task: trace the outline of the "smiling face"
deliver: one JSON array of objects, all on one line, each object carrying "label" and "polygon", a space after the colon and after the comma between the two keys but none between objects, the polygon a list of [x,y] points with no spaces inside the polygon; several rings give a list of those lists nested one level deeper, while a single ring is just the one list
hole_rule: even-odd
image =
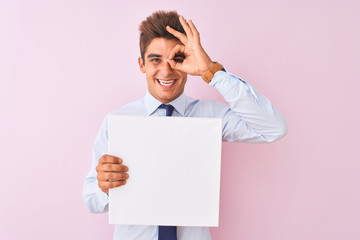
[{"label": "smiling face", "polygon": [[[154,38],[147,47],[146,51],[144,55],[144,61],[140,56],[138,60],[141,72],[146,74],[146,77],[148,86],[148,90],[151,95],[163,103],[168,103],[172,101],[178,97],[183,93],[185,85],[187,78],[187,74],[178,70],[172,69],[167,61],[169,55],[171,51],[177,44],[182,44],[177,40],[173,39],[169,40],[164,38]],[[184,56],[179,55],[173,60],[182,62],[184,60]]]}]

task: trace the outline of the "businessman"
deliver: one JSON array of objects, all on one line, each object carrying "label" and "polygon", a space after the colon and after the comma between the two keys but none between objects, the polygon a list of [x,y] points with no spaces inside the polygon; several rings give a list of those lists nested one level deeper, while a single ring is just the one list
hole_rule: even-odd
[{"label": "businessman", "polygon": [[[260,94],[247,82],[231,74],[219,63],[210,58],[201,45],[199,32],[191,20],[187,21],[175,11],[167,12],[158,10],[140,24],[140,51],[141,55],[138,59],[140,71],[145,75],[147,83],[147,90],[144,97],[110,113],[115,114],[153,116],[199,117],[214,118],[223,118],[223,130],[222,135],[223,141],[254,142],[272,142],[284,136],[287,131],[286,121],[271,104],[268,99]],[[83,198],[89,210],[94,213],[100,213],[108,211],[108,192],[110,188],[119,187],[125,185],[129,178],[126,160],[107,154],[108,133],[107,118],[105,118],[100,128],[93,147],[93,158],[91,168],[85,180],[83,191]],[[115,225],[114,239],[139,240],[168,240],[172,239],[185,240],[211,240],[209,229],[205,227],[179,227]],[[183,94],[188,74],[198,76],[200,81],[204,81],[204,85],[214,86],[224,98],[227,104],[214,100],[203,100],[193,99]]]}]

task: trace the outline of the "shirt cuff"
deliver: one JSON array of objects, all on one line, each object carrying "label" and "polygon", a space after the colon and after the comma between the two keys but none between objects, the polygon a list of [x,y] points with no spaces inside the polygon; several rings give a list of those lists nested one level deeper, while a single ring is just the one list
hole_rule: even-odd
[{"label": "shirt cuff", "polygon": [[106,206],[108,205],[109,201],[109,196],[106,192],[105,194],[99,187],[97,195],[98,196],[99,206],[98,206],[100,211],[104,211],[105,210],[106,212]]}]

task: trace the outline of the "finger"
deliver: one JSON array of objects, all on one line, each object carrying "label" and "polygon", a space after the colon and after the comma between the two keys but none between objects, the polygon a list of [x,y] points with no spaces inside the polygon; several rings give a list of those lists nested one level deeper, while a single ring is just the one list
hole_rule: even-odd
[{"label": "finger", "polygon": [[185,45],[186,45],[188,40],[187,39],[186,35],[178,31],[177,31],[169,26],[168,27],[167,25],[166,30],[177,38]]},{"label": "finger", "polygon": [[188,38],[191,37],[192,37],[192,32],[188,24],[182,15],[181,17],[180,15],[179,19],[182,26],[183,27]]},{"label": "finger", "polygon": [[99,172],[97,176],[97,179],[100,181],[115,181],[126,180],[130,177],[129,176],[127,173],[109,172]]},{"label": "finger", "polygon": [[122,163],[122,159],[118,157],[105,154],[105,155],[102,156],[99,160],[99,164],[110,163],[120,164]]},{"label": "finger", "polygon": [[200,37],[200,35],[192,20],[189,20],[189,25],[194,36],[199,39]]},{"label": "finger", "polygon": [[168,59],[167,60],[171,68],[175,70],[182,70],[182,63],[179,63],[174,60]]},{"label": "finger", "polygon": [[107,193],[109,192],[109,188],[113,188],[121,186],[126,184],[126,181],[124,180],[120,181],[100,181],[99,180],[98,185],[103,192]]},{"label": "finger", "polygon": [[100,164],[96,167],[96,171],[99,172],[126,172],[130,169],[125,165],[119,164],[109,164],[105,163],[107,164]]},{"label": "finger", "polygon": [[179,53],[183,54],[185,50],[185,46],[183,45],[177,44],[170,52],[169,57],[168,55],[168,59],[173,60],[175,58],[176,54],[181,54]]},{"label": "finger", "polygon": [[126,184],[126,181],[124,180],[120,181],[111,181],[107,182],[107,185],[110,187],[108,188],[112,188],[124,185]]},{"label": "finger", "polygon": [[185,49],[185,46],[177,44],[173,49],[172,49],[167,60],[171,68],[177,70],[181,70],[182,68],[182,62],[177,62],[175,59],[177,54],[181,54],[184,55],[183,53]]}]

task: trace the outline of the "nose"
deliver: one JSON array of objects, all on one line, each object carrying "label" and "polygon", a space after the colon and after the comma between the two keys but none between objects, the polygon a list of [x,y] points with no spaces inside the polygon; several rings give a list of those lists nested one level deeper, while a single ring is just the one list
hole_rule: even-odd
[{"label": "nose", "polygon": [[173,70],[170,65],[167,61],[164,61],[161,66],[161,69],[162,73],[167,74],[165,75],[169,75],[174,72],[173,71]]}]

